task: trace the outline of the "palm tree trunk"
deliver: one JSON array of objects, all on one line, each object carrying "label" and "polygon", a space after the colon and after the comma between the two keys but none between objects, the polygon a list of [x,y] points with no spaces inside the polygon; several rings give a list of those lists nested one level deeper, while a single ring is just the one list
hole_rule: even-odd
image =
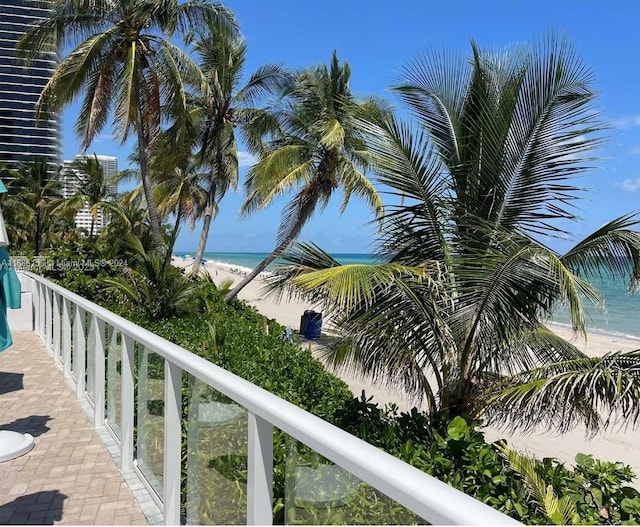
[{"label": "palm tree trunk", "polygon": [[34,255],[39,257],[40,249],[41,227],[40,210],[38,209],[36,216],[36,227],[35,231],[34,250]]},{"label": "palm tree trunk", "polygon": [[180,205],[178,205],[176,215],[176,219],[169,243],[164,258],[164,265],[163,269],[170,264],[173,255],[173,251],[178,232],[183,215],[183,207]]},{"label": "palm tree trunk", "polygon": [[307,216],[299,221],[283,241],[262,261],[233,289],[225,296],[224,301],[227,303],[231,302],[245,286],[249,283],[263,271],[265,270],[267,266],[283,253],[293,242],[298,236],[308,217]]},{"label": "palm tree trunk", "polygon": [[93,238],[94,227],[95,219],[92,214],[92,217],[90,227],[90,239],[94,239]]},{"label": "palm tree trunk", "polygon": [[192,273],[197,273],[201,264],[207,241],[213,216],[214,202],[216,190],[216,185],[213,181],[207,193],[207,204],[205,210],[202,230],[197,251],[195,256],[195,260],[192,269]]},{"label": "palm tree trunk", "polygon": [[176,219],[172,235],[172,239],[176,239],[178,231],[180,224],[182,220],[183,211],[182,206],[179,205],[176,214]]},{"label": "palm tree trunk", "polygon": [[160,247],[162,243],[161,230],[161,225],[158,211],[151,189],[151,182],[149,176],[149,170],[147,158],[147,145],[142,116],[141,112],[142,104],[140,94],[138,94],[138,101],[139,105],[138,112],[138,122],[137,131],[139,162],[141,175],[141,179],[149,216],[152,240],[157,247]]}]

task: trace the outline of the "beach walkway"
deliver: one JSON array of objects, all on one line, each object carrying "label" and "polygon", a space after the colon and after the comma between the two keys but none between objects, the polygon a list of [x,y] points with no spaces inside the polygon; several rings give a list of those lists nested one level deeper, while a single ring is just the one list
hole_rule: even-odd
[{"label": "beach walkway", "polygon": [[[125,482],[112,458],[64,379],[34,332],[15,332],[13,346],[0,355],[0,430],[10,430],[33,435],[36,445],[28,454],[0,464],[0,524],[144,525],[148,523],[138,502]],[[133,486],[137,494],[145,495]]]}]

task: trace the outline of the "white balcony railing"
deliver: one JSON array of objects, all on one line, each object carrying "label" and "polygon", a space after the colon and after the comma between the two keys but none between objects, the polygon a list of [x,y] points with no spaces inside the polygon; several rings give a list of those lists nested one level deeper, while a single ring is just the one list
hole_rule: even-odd
[{"label": "white balcony railing", "polygon": [[[314,521],[366,523],[368,506],[375,507],[370,516],[378,523],[390,523],[399,509],[434,524],[518,524],[515,520],[361,440],[200,357],[39,276],[22,271],[23,288],[32,292],[36,331],[75,390],[78,399],[92,407],[94,427],[108,430],[119,446],[120,469],[127,473],[133,470],[153,494],[164,515],[164,524],[179,524],[185,511],[188,523],[225,523],[272,524],[273,484],[285,486],[285,522],[310,523]],[[287,474],[274,473],[274,427],[288,436],[286,458]],[[188,427],[183,438],[183,401],[187,401]],[[389,502],[389,518],[379,516],[385,500]]]}]

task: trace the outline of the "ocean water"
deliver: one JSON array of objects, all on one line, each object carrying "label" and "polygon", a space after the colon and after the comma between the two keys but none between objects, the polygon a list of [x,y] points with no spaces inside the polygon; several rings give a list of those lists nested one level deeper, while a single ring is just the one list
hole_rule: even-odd
[{"label": "ocean water", "polygon": [[[606,333],[629,336],[640,338],[640,293],[630,294],[627,289],[628,284],[621,280],[617,280],[607,276],[594,278],[592,282],[602,293],[604,300],[604,313],[589,304],[585,304],[587,316],[587,325],[590,330]],[[248,268],[252,268],[265,258],[268,253],[227,253],[207,252],[204,256],[207,260],[223,262]],[[343,264],[366,263],[372,263],[374,259],[372,254],[354,254],[345,253],[332,255]],[[563,324],[570,324],[570,319],[566,310],[560,309],[553,315],[553,321]],[[194,252],[176,252],[177,256],[193,256]],[[277,260],[270,265],[268,269],[272,269],[278,264]]]},{"label": "ocean water", "polygon": [[[628,283],[620,279],[614,279],[608,276],[593,278],[591,282],[602,294],[604,302],[604,313],[585,302],[585,309],[587,316],[587,327],[598,332],[621,335],[640,338],[640,292],[632,294],[628,291]],[[558,323],[569,324],[570,320],[566,309],[554,313],[553,320]]]}]

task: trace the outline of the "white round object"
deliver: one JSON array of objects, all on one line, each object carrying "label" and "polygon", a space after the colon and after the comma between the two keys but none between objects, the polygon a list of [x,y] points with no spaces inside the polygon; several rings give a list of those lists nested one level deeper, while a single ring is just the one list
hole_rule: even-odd
[{"label": "white round object", "polygon": [[24,434],[12,431],[0,430],[0,462],[8,461],[23,455],[30,451],[34,445],[34,439],[30,434],[26,433]]}]

